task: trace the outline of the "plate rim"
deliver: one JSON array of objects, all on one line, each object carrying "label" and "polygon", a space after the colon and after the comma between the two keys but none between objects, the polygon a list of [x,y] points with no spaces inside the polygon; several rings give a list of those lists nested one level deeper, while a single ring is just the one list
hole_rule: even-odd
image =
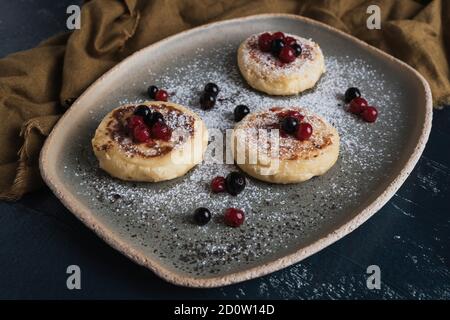
[{"label": "plate rim", "polygon": [[[135,52],[114,66],[97,79],[84,91],[61,117],[47,138],[41,151],[39,159],[39,166],[42,178],[59,200],[82,222],[108,244],[138,264],[152,270],[155,274],[173,284],[189,287],[209,288],[223,286],[263,276],[295,264],[341,239],[360,226],[379,210],[397,191],[412,171],[419,159],[424,149],[431,130],[433,105],[431,90],[427,81],[419,72],[404,62],[342,31],[318,21],[298,15],[290,14],[258,14],[249,16],[210,23],[186,30],[156,42]],[[131,245],[121,237],[116,237],[110,229],[96,218],[86,206],[67,190],[56,174],[52,175],[50,153],[57,130],[61,130],[62,124],[66,118],[77,106],[80,100],[89,93],[106,77],[135,56],[146,50],[160,46],[171,40],[182,37],[194,32],[214,26],[237,23],[249,20],[262,20],[272,18],[283,18],[295,20],[333,32],[378,55],[385,60],[389,60],[396,63],[419,79],[423,87],[425,100],[424,121],[421,125],[419,138],[416,142],[413,152],[409,156],[404,166],[396,176],[376,198],[352,218],[339,225],[327,234],[290,254],[252,267],[241,271],[228,273],[224,275],[203,278],[185,275],[167,268],[155,258],[150,257]]]}]

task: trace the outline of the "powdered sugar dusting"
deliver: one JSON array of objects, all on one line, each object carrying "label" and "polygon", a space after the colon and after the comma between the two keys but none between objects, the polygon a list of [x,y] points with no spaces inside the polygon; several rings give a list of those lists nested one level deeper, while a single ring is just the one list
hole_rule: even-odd
[{"label": "powdered sugar dusting", "polygon": [[[156,184],[123,182],[112,178],[100,170],[90,148],[89,140],[93,134],[94,129],[106,112],[121,104],[142,102],[147,99],[144,95],[118,99],[115,105],[101,105],[92,116],[92,131],[82,136],[73,152],[74,165],[66,165],[65,173],[80,186],[76,191],[108,224],[116,226],[118,232],[147,254],[157,257],[165,264],[180,271],[198,276],[223,274],[279,257],[315,239],[370,197],[370,190],[375,190],[389,173],[394,162],[398,160],[400,147],[396,144],[407,135],[407,118],[399,109],[401,94],[398,84],[388,80],[375,67],[362,60],[339,56],[325,56],[327,71],[314,89],[302,95],[290,97],[271,97],[252,90],[240,76],[236,63],[237,43],[207,50],[199,49],[194,56],[183,56],[159,72],[143,71],[147,80],[125,84],[131,88],[156,84],[171,92],[170,101],[188,106],[203,118],[208,128],[228,129],[234,126],[232,111],[237,104],[247,104],[252,111],[262,111],[274,106],[288,107],[301,106],[320,115],[338,129],[341,139],[340,158],[334,167],[325,175],[301,184],[291,185],[273,185],[250,179],[244,192],[235,197],[224,194],[212,194],[209,189],[210,179],[237,169],[233,165],[203,164],[196,167],[184,177]],[[357,85],[368,100],[378,106],[380,113],[377,123],[368,124],[347,112],[342,104],[342,95],[348,87]],[[215,107],[207,111],[199,109],[199,98],[204,85],[210,81],[217,83],[221,90]],[[221,220],[224,209],[231,206],[245,209],[246,223],[238,229],[226,227]],[[192,223],[191,216],[194,209],[201,206],[209,207],[215,218],[207,225],[201,228]]]}]

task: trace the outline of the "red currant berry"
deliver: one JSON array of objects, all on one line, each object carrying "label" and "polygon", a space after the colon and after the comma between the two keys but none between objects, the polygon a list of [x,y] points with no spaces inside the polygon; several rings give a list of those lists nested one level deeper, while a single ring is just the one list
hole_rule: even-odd
[{"label": "red currant berry", "polygon": [[243,223],[245,219],[245,215],[243,211],[239,209],[235,208],[227,208],[225,212],[224,219],[225,223],[229,226],[234,227],[239,227]]},{"label": "red currant berry", "polygon": [[172,133],[172,131],[165,123],[161,122],[157,122],[152,126],[151,131],[151,133],[152,137],[156,139],[160,139],[165,141],[169,141],[171,137]]},{"label": "red currant berry", "polygon": [[226,185],[225,178],[221,176],[216,176],[211,182],[211,188],[214,193],[220,193],[226,191]]},{"label": "red currant berry", "polygon": [[291,47],[287,46],[286,46],[282,48],[279,54],[279,58],[282,62],[286,63],[290,63],[294,61],[296,58],[295,52],[294,51]]},{"label": "red currant berry", "polygon": [[363,112],[366,108],[368,105],[368,103],[364,98],[358,97],[356,98],[355,98],[350,102],[349,111],[354,114],[359,114]]},{"label": "red currant berry", "polygon": [[284,111],[279,113],[278,116],[281,119],[288,117],[292,117],[297,119],[300,123],[304,118],[304,116],[297,111],[293,110],[287,110],[289,111]]},{"label": "red currant berry", "polygon": [[164,90],[158,90],[155,95],[155,100],[158,101],[167,101],[168,99],[168,93]]},{"label": "red currant berry", "polygon": [[302,141],[306,140],[310,138],[313,132],[313,130],[312,126],[308,123],[300,123],[297,130],[296,134],[296,138],[301,141]]},{"label": "red currant berry", "polygon": [[375,107],[371,106],[369,106],[365,108],[365,109],[361,114],[364,121],[371,123],[375,122],[378,116],[378,111]]},{"label": "red currant berry", "polygon": [[287,116],[293,117],[297,119],[299,120],[297,121],[302,121],[304,118],[304,116],[297,111],[293,111],[293,110],[288,112]]},{"label": "red currant berry", "polygon": [[284,38],[284,43],[288,46],[292,46],[297,43],[296,42],[295,38],[288,36]]},{"label": "red currant berry", "polygon": [[133,130],[135,127],[139,126],[144,125],[144,121],[142,117],[134,115],[127,119],[127,125],[129,130]]},{"label": "red currant berry", "polygon": [[270,52],[271,50],[272,37],[271,34],[266,32],[266,33],[261,34],[258,39],[258,45],[260,50],[264,52]]},{"label": "red currant berry", "polygon": [[150,138],[150,133],[148,129],[145,125],[140,125],[133,128],[133,137],[136,142],[141,142],[139,143],[147,142]]},{"label": "red currant berry", "polygon": [[272,34],[272,40],[279,39],[284,40],[285,36],[283,32],[274,32],[276,33]]}]

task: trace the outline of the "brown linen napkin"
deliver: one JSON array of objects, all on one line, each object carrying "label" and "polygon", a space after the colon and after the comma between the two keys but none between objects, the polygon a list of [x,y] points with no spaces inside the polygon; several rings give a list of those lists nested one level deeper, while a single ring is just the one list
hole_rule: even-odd
[{"label": "brown linen napkin", "polygon": [[[261,13],[287,13],[298,14],[318,20],[349,33],[405,61],[424,75],[431,85],[436,105],[450,103],[449,59],[450,55],[450,1],[442,0],[425,1],[407,0],[279,0],[234,0],[230,1],[204,0],[93,0],[85,2],[82,8],[80,30],[53,37],[33,49],[13,54],[0,60],[0,118],[2,122],[0,129],[0,200],[16,200],[26,193],[39,188],[42,184],[38,169],[38,157],[43,141],[66,108],[94,81],[110,68],[135,51],[175,33],[209,22]],[[381,8],[382,30],[367,30],[366,23],[368,6],[375,4]]]}]

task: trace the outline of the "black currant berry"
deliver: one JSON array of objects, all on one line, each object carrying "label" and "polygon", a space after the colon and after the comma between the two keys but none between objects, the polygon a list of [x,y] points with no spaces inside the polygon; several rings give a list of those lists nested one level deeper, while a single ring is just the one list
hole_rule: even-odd
[{"label": "black currant berry", "polygon": [[215,96],[208,93],[204,93],[201,97],[200,100],[200,104],[202,109],[207,110],[212,108],[215,104],[216,100]]},{"label": "black currant berry", "polygon": [[231,172],[226,178],[226,188],[228,193],[235,196],[242,192],[244,189],[246,185],[246,181],[245,176],[238,172]]},{"label": "black currant berry", "polygon": [[298,127],[299,123],[298,119],[297,119],[293,117],[287,117],[283,119],[281,123],[281,127],[286,133],[291,134],[295,133]]},{"label": "black currant berry", "polygon": [[250,109],[245,105],[239,105],[235,107],[234,112],[234,118],[235,122],[237,122],[241,121],[244,117],[250,113]]},{"label": "black currant berry", "polygon": [[214,83],[207,83],[204,89],[205,92],[210,94],[216,97],[220,91],[218,86]]},{"label": "black currant berry", "polygon": [[298,44],[297,43],[291,46],[291,47],[294,51],[296,57],[300,56],[302,52],[302,47]]},{"label": "black currant berry", "polygon": [[144,105],[140,105],[138,106],[137,106],[134,112],[134,115],[140,116],[144,118],[152,111],[147,107],[149,106]]},{"label": "black currant berry", "polygon": [[201,226],[205,225],[210,221],[211,217],[211,213],[207,208],[201,207],[199,208],[197,208],[194,212],[194,219],[197,224]]},{"label": "black currant berry", "polygon": [[152,85],[150,86],[149,86],[147,90],[148,94],[151,99],[155,99],[156,94],[159,89],[157,89],[159,88],[153,85]]},{"label": "black currant berry", "polygon": [[271,50],[272,54],[275,54],[273,55],[278,56],[280,52],[284,47],[285,45],[283,40],[281,39],[276,39],[272,41]]},{"label": "black currant berry", "polygon": [[356,98],[361,97],[361,93],[359,89],[355,87],[351,87],[347,89],[345,93],[345,101],[346,103],[350,103],[351,101],[352,100]]},{"label": "black currant berry", "polygon": [[164,122],[164,118],[162,114],[160,113],[161,112],[155,111],[150,113],[144,118],[144,122],[150,127],[152,127],[155,123],[160,122]]}]

